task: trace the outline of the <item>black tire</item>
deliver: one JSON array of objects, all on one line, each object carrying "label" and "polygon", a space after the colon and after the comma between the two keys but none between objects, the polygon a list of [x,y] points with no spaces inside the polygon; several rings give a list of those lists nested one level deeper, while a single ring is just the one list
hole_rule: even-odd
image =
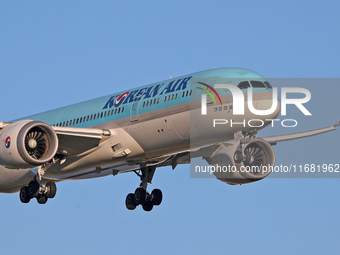
[{"label": "black tire", "polygon": [[135,191],[134,196],[134,200],[136,204],[136,205],[143,204],[146,200],[146,192],[144,188],[137,188]]},{"label": "black tire", "polygon": [[137,206],[135,202],[134,194],[132,193],[131,193],[127,195],[125,203],[126,204],[126,208],[129,210],[134,210],[136,207]]},{"label": "black tire", "polygon": [[235,163],[241,163],[243,159],[243,155],[241,151],[236,151],[234,155],[234,159]]},{"label": "black tire", "polygon": [[23,187],[22,187],[19,194],[20,200],[23,203],[29,203],[31,198],[30,197],[28,193],[28,188],[29,187],[25,186]]},{"label": "black tire", "polygon": [[48,199],[46,195],[38,195],[40,196],[36,197],[38,203],[41,204],[45,204],[46,203]]},{"label": "black tire", "polygon": [[38,182],[34,180],[30,182],[28,186],[28,193],[31,198],[36,197],[39,195],[39,190],[40,186]]},{"label": "black tire", "polygon": [[156,205],[157,206],[161,204],[163,196],[162,195],[162,191],[159,189],[154,189],[152,192],[152,201],[153,205]]},{"label": "black tire", "polygon": [[55,197],[57,190],[56,184],[53,182],[49,182],[46,184],[46,188],[48,188],[48,193],[47,191],[46,196],[47,198],[51,198],[51,199]]},{"label": "black tire", "polygon": [[145,212],[146,211],[151,211],[152,210],[154,205],[153,205],[152,201],[145,201],[142,205],[142,206]]}]

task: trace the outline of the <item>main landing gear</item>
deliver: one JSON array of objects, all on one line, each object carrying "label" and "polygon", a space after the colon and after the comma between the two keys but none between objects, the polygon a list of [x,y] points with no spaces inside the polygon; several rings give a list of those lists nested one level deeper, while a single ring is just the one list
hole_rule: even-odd
[{"label": "main landing gear", "polygon": [[148,183],[151,183],[156,167],[157,166],[145,167],[142,166],[141,169],[141,174],[140,174],[136,172],[136,174],[140,177],[141,181],[140,187],[136,189],[134,193],[131,193],[127,195],[125,203],[128,210],[134,210],[138,205],[142,205],[143,209],[146,211],[151,211],[155,205],[156,206],[157,206],[161,204],[162,200],[162,194],[161,190],[157,189],[154,189],[150,195],[147,191],[147,187]]},{"label": "main landing gear", "polygon": [[51,199],[55,197],[57,189],[56,184],[53,182],[47,182],[45,186],[42,186],[39,181],[38,182],[36,179],[31,181],[28,185],[21,188],[19,195],[20,199],[22,203],[29,203],[32,198],[36,198],[37,202],[40,204],[45,204],[49,198]]}]

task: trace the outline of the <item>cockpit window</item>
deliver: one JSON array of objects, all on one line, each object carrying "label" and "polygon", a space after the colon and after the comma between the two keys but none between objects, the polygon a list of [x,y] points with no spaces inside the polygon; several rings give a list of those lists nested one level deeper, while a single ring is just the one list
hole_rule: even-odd
[{"label": "cockpit window", "polygon": [[271,84],[268,82],[264,82],[264,83],[267,87],[268,88],[272,88]]},{"label": "cockpit window", "polygon": [[250,82],[252,86],[252,87],[257,88],[265,88],[266,86],[262,83],[264,82],[258,81],[250,81]]},{"label": "cockpit window", "polygon": [[241,89],[241,90],[244,89],[248,89],[246,88],[250,87],[249,82],[247,81],[242,81],[244,82],[240,82],[237,87]]}]

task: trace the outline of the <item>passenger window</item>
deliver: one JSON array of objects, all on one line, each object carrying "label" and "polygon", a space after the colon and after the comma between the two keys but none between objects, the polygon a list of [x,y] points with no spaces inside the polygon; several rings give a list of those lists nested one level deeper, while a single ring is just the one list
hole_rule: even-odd
[{"label": "passenger window", "polygon": [[148,106],[149,102],[150,101],[147,101],[146,106]]},{"label": "passenger window", "polygon": [[76,124],[80,123],[79,122],[79,118],[77,118]]},{"label": "passenger window", "polygon": [[155,98],[153,104],[156,104],[156,100]]},{"label": "passenger window", "polygon": [[124,107],[122,107],[122,114],[124,110]]},{"label": "passenger window", "polygon": [[152,104],[152,100],[150,100],[150,107]]},{"label": "passenger window", "polygon": [[189,91],[187,91],[186,94],[187,97],[189,92]]},{"label": "passenger window", "polygon": [[175,99],[177,99],[177,92],[175,95]]},{"label": "passenger window", "polygon": [[185,95],[185,92],[184,90],[182,97],[186,96]]},{"label": "passenger window", "polygon": [[105,118],[107,113],[107,112],[105,110],[104,115]]},{"label": "passenger window", "polygon": [[175,99],[174,98],[174,93],[171,97],[171,100]]},{"label": "passenger window", "polygon": [[252,87],[257,88],[265,88],[265,84],[264,86],[263,82],[259,81],[250,81],[250,82],[252,86]]},{"label": "passenger window", "polygon": [[143,103],[143,108],[145,105],[145,100]]},{"label": "passenger window", "polygon": [[115,114],[117,114],[117,107],[115,110]]},{"label": "passenger window", "polygon": [[166,102],[166,98],[167,98],[165,95],[164,102]]},{"label": "passenger window", "polygon": [[82,118],[80,118],[80,122],[78,123],[82,123]]},{"label": "passenger window", "polygon": [[102,119],[103,115],[103,111],[100,116]]},{"label": "passenger window", "polygon": [[159,102],[159,97],[157,100],[157,105]]},{"label": "passenger window", "polygon": [[247,81],[242,81],[244,82],[240,82],[237,87],[241,89],[242,91],[242,89],[246,89],[250,87],[249,82]]},{"label": "passenger window", "polygon": [[121,108],[119,108],[118,111],[119,114],[121,109]]}]

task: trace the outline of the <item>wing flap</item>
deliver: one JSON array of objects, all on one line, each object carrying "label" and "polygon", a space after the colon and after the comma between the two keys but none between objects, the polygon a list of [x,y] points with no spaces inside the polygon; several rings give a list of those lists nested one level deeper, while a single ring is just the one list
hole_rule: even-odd
[{"label": "wing flap", "polygon": [[60,127],[53,126],[53,128],[58,136],[59,142],[58,152],[64,154],[70,155],[79,154],[83,152],[87,151],[98,146],[100,142],[103,138],[103,134],[104,130],[99,129],[85,128]]}]

